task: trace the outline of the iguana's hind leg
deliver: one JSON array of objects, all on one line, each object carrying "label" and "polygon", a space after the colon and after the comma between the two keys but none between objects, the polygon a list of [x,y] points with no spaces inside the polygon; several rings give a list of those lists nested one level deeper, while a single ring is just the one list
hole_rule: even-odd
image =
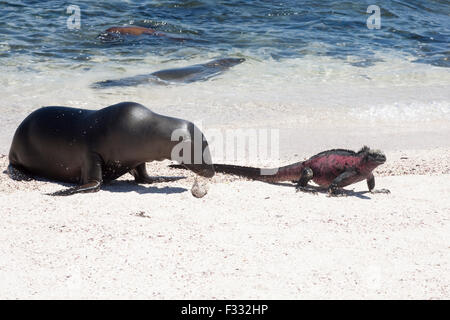
[{"label": "iguana's hind leg", "polygon": [[47,195],[58,196],[65,196],[72,195],[76,193],[82,193],[95,192],[99,191],[102,183],[102,159],[98,154],[94,153],[90,153],[86,158],[84,165],[82,169],[82,185],[62,190],[49,194]]},{"label": "iguana's hind leg", "polygon": [[135,168],[129,171],[134,176],[136,184],[137,183],[150,184],[154,183],[163,182],[168,182],[175,181],[186,178],[184,177],[150,177],[147,172],[145,163],[142,163]]},{"label": "iguana's hind leg", "polygon": [[367,179],[367,184],[368,188],[371,193],[383,193],[388,194],[391,192],[387,189],[384,189],[374,190],[375,186],[375,179],[373,175],[374,174],[370,174],[368,178]]},{"label": "iguana's hind leg", "polygon": [[29,181],[33,180],[33,176],[24,170],[18,167],[11,164],[9,164],[7,168],[7,172],[10,178],[17,181]]},{"label": "iguana's hind leg", "polygon": [[297,182],[296,188],[296,192],[302,191],[303,192],[307,192],[317,194],[316,190],[312,188],[307,186],[309,181],[313,178],[313,172],[311,168],[307,167],[303,168],[302,173],[300,178]]}]

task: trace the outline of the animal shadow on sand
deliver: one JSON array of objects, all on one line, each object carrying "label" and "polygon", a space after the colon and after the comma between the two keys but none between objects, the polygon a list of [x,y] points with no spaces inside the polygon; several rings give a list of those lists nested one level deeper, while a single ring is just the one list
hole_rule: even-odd
[{"label": "animal shadow on sand", "polygon": [[[111,192],[125,193],[126,192],[136,192],[140,194],[175,194],[182,193],[188,191],[186,188],[178,187],[170,187],[166,186],[162,187],[157,187],[158,183],[150,184],[139,184],[132,180],[113,180],[105,183],[101,186],[100,190]],[[58,184],[62,187],[69,188],[74,187],[74,184],[52,180],[37,176],[29,176],[28,179],[24,179],[21,181],[30,181],[34,180],[42,182]],[[178,180],[185,179],[185,177],[169,177]],[[4,170],[3,173],[9,176],[7,170]],[[166,177],[160,177],[163,178],[168,178]]]},{"label": "animal shadow on sand", "polygon": [[[341,189],[339,194],[334,197],[345,197],[350,196],[355,197],[366,200],[370,200],[372,198],[365,195],[367,193],[371,194],[370,193],[370,191],[360,191],[356,192],[352,190]],[[327,188],[325,188],[317,186],[308,185],[308,189],[312,190],[310,191],[312,192],[298,191],[300,193],[304,193],[317,194],[319,193],[328,195],[328,191]],[[296,184],[279,182],[269,182],[269,184],[277,185],[280,186],[291,187],[296,186]]]},{"label": "animal shadow on sand", "polygon": [[116,180],[103,185],[102,184],[101,190],[111,192],[117,192],[121,193],[128,192],[136,192],[140,194],[150,194],[148,193],[157,194],[175,194],[182,193],[188,191],[186,188],[178,187],[170,187],[166,186],[162,187],[158,187],[157,183],[151,184],[139,184],[132,180]]}]

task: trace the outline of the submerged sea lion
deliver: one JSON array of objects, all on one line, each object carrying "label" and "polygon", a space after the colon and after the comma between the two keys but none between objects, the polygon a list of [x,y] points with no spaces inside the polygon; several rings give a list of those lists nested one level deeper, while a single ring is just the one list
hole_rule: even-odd
[{"label": "submerged sea lion", "polygon": [[140,35],[145,34],[162,36],[166,35],[164,33],[156,31],[156,30],[148,28],[136,26],[129,26],[127,27],[112,27],[106,30],[105,33],[116,33],[124,35]]},{"label": "submerged sea lion", "polygon": [[232,67],[245,61],[245,58],[226,58],[222,59],[217,59],[203,64],[199,64],[186,67],[169,69],[162,70],[148,74],[144,74],[115,80],[108,80],[97,82],[92,85],[93,88],[101,88],[121,86],[133,86],[150,82],[157,83],[189,83],[197,81],[204,81],[220,74]]},{"label": "submerged sea lion", "polygon": [[98,38],[102,40],[107,41],[117,40],[121,36],[138,36],[143,35],[160,36],[168,38],[173,40],[182,41],[188,40],[189,39],[169,35],[165,33],[149,28],[137,26],[126,26],[124,27],[113,27],[109,28],[99,35]]},{"label": "submerged sea lion", "polygon": [[[148,183],[177,180],[179,178],[151,178],[146,171],[145,163],[157,160],[171,159],[179,162],[192,171],[203,177],[213,177],[214,172],[207,142],[200,130],[191,122],[154,113],[142,105],[132,102],[124,102],[98,110],[89,110],[55,106],[41,108],[31,113],[19,126],[14,135],[9,155],[10,165],[7,170],[11,174],[18,171],[30,175],[36,175],[55,180],[81,184],[78,186],[57,192],[53,195],[68,195],[81,192],[93,192],[99,190],[103,181],[113,180],[128,172],[132,174],[138,183]],[[175,148],[179,148],[181,142],[185,148],[178,154],[174,153]]]}]

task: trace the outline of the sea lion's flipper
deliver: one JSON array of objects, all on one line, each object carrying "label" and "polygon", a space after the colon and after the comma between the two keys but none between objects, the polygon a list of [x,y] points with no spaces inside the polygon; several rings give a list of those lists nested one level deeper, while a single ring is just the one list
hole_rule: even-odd
[{"label": "sea lion's flipper", "polygon": [[92,152],[86,156],[85,160],[85,164],[82,170],[82,184],[78,186],[66,189],[49,194],[47,195],[60,196],[64,196],[71,195],[77,193],[82,193],[95,192],[99,191],[102,183],[102,159],[100,155],[96,153]]},{"label": "sea lion's flipper", "polygon": [[181,179],[185,179],[185,177],[153,177],[149,176],[146,170],[146,166],[145,163],[139,165],[135,168],[131,170],[130,171],[130,172],[135,178],[136,183],[149,184],[161,182],[169,182],[176,181]]},{"label": "sea lion's flipper", "polygon": [[96,192],[100,190],[101,182],[97,181],[93,181],[82,185],[58,191],[53,193],[48,194],[46,195],[59,196],[65,196],[72,195],[76,193],[81,193]]},{"label": "sea lion's flipper", "polygon": [[33,176],[29,174],[29,173],[22,169],[12,165],[13,164],[9,164],[7,168],[7,173],[11,179],[18,181],[29,181],[33,180]]}]

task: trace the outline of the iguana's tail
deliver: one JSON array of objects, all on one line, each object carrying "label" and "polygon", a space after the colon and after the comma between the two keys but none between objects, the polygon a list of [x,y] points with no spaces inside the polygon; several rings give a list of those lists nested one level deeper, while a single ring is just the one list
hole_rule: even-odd
[{"label": "iguana's tail", "polygon": [[[230,174],[261,181],[270,182],[292,181],[296,181],[300,178],[303,167],[302,162],[298,162],[290,165],[278,168],[262,168],[242,166],[222,164],[214,164],[214,168],[216,172]],[[173,168],[185,169],[185,167],[181,165],[169,165]]]}]

